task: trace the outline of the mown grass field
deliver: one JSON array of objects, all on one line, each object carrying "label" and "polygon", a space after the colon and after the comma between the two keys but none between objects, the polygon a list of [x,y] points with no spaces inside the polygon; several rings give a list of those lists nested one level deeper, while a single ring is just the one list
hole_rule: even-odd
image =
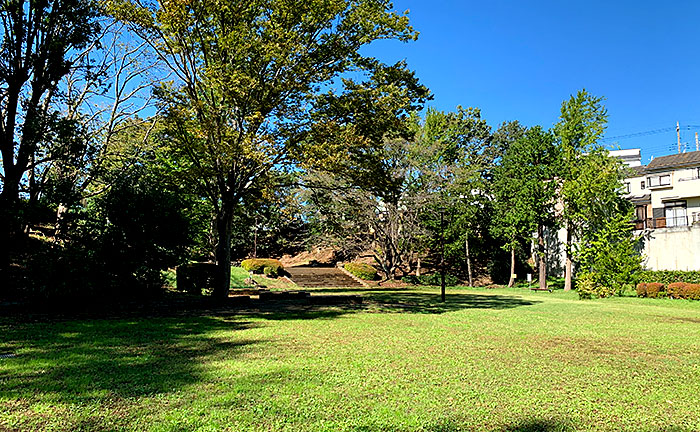
[{"label": "mown grass field", "polygon": [[17,357],[0,359],[0,430],[307,431],[440,431],[473,430],[534,431],[599,430],[700,431],[700,302],[623,298],[579,302],[575,293],[452,289],[445,305],[439,303],[436,289],[367,291],[364,305],[348,307],[298,307],[293,305],[168,316],[67,320],[0,320],[0,353],[14,352]]}]

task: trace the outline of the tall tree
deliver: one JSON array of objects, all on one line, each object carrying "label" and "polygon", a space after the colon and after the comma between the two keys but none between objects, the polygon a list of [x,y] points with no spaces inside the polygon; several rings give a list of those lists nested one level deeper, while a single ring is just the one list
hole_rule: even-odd
[{"label": "tall tree", "polygon": [[413,154],[414,144],[404,139],[387,139],[382,153],[380,169],[374,171],[373,178],[358,178],[346,175],[333,175],[317,172],[307,176],[308,187],[304,198],[314,242],[334,246],[344,255],[351,257],[369,251],[387,279],[393,279],[410,271],[424,249],[425,229],[419,218],[430,203],[430,196],[415,182],[422,168]]},{"label": "tall tree", "polygon": [[[596,170],[595,166],[590,164],[595,161],[587,156],[599,148],[598,142],[605,130],[607,122],[607,111],[603,103],[603,98],[594,96],[583,89],[562,103],[560,120],[555,126],[555,133],[560,142],[562,153],[562,164],[559,179],[561,186],[561,203],[563,207],[561,217],[566,234],[565,290],[571,290],[573,265],[573,241],[587,222],[587,208],[590,203],[586,200],[591,195],[582,192],[586,189],[596,189],[595,185],[586,182],[583,175],[585,171]],[[618,190],[613,190],[611,194],[616,195]]]},{"label": "tall tree", "polygon": [[[395,92],[417,85],[415,79],[401,64],[389,68],[358,53],[360,48],[377,39],[414,40],[418,35],[410,26],[406,15],[393,12],[389,1],[307,0],[303,1],[267,0],[252,1],[190,0],[152,2],[144,6],[141,2],[128,0],[114,4],[114,13],[131,23],[133,29],[153,45],[174,74],[174,82],[163,84],[157,93],[166,109],[171,140],[188,160],[189,179],[212,204],[215,212],[218,241],[216,248],[217,278],[214,296],[225,297],[229,289],[232,221],[238,205],[252,187],[269,173],[299,161],[306,148],[300,145],[312,122],[312,113],[328,107],[348,106],[339,103],[345,90],[365,96],[350,98],[361,110],[371,103],[400,117],[424,94],[401,92],[406,98],[376,98],[377,93],[365,90],[369,85],[349,79],[338,80],[347,71],[369,72],[374,88]],[[335,121],[326,116],[321,120],[323,127],[352,135],[352,115],[343,115]],[[380,144],[384,130],[379,128],[374,132],[380,136],[362,137],[345,142],[340,150],[353,143]],[[338,150],[329,145],[325,154]],[[322,88],[329,91],[319,97]]]},{"label": "tall tree", "polygon": [[546,263],[544,237],[545,229],[554,225],[554,206],[557,188],[555,179],[557,174],[560,154],[552,133],[537,126],[527,130],[522,137],[513,142],[504,153],[501,163],[496,170],[495,193],[499,223],[504,237],[508,242],[507,246],[512,250],[520,237],[531,237],[533,232],[536,232],[539,285],[541,289],[546,289]]},{"label": "tall tree", "polygon": [[0,43],[0,153],[2,160],[0,203],[0,241],[2,253],[0,268],[6,264],[10,250],[21,230],[22,223],[21,208],[21,192],[28,192],[26,183],[33,180],[26,175],[40,161],[59,157],[63,150],[74,145],[77,132],[76,125],[55,108],[55,99],[60,96],[57,91],[59,81],[70,72],[74,65],[73,55],[89,43],[98,30],[96,4],[88,0],[48,0],[39,2],[26,0],[5,0],[0,5],[0,19],[4,25]]},{"label": "tall tree", "polygon": [[515,282],[516,252],[523,239],[528,237],[531,232],[531,227],[528,221],[527,212],[518,209],[518,196],[519,184],[514,178],[510,177],[517,167],[511,166],[515,161],[510,157],[505,165],[503,156],[508,153],[512,145],[524,136],[526,128],[517,121],[503,122],[493,135],[493,143],[499,149],[501,156],[501,162],[495,169],[492,186],[495,208],[491,226],[496,235],[507,242],[502,246],[510,252],[510,267],[508,287],[512,287]]},{"label": "tall tree", "polygon": [[[433,201],[441,211],[449,207],[452,216],[445,234],[436,220],[432,225],[448,238],[446,250],[452,256],[465,257],[461,261],[466,264],[466,269],[469,285],[473,286],[473,272],[472,253],[470,249],[470,237],[474,237],[481,228],[485,228],[483,213],[489,199],[486,180],[498,152],[491,145],[491,131],[478,108],[465,108],[458,106],[455,112],[428,111],[417,143],[423,148],[421,165],[423,187],[434,195]],[[440,214],[439,210],[432,214]]]}]

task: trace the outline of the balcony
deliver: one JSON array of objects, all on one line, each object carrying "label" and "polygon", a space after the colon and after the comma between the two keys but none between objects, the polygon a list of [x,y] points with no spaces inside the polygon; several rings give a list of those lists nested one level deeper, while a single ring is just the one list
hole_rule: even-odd
[{"label": "balcony", "polygon": [[[688,226],[688,216],[677,216],[675,217],[669,217],[653,218],[641,219],[633,221],[635,230],[654,229],[681,226]],[[693,222],[700,222],[700,214],[693,214]]]}]

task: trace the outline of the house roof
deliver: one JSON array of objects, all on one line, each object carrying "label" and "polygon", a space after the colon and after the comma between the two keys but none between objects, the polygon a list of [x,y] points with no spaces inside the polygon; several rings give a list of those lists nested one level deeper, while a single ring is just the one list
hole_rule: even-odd
[{"label": "house roof", "polygon": [[683,153],[659,157],[652,160],[648,165],[644,167],[646,172],[692,165],[700,165],[700,151],[695,151],[691,152]]},{"label": "house roof", "polygon": [[635,166],[633,167],[625,167],[628,171],[629,175],[629,177],[641,177],[645,175],[647,166]]}]

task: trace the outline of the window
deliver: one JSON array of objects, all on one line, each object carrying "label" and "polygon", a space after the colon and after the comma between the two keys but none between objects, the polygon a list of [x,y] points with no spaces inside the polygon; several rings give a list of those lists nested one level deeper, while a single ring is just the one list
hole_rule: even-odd
[{"label": "window", "polygon": [[667,186],[671,184],[671,181],[670,174],[664,174],[666,175],[662,175],[653,177],[648,177],[647,179],[647,183],[650,187]]},{"label": "window", "polygon": [[628,195],[631,191],[630,184],[629,182],[625,182],[625,188],[627,194],[628,192]]},{"label": "window", "polygon": [[666,221],[666,227],[681,226],[685,226],[689,224],[687,223],[686,208],[687,206],[686,201],[677,201],[675,202],[671,202],[665,203],[664,208],[664,214]]},{"label": "window", "polygon": [[641,189],[644,190],[645,188],[645,182],[643,179],[641,182]]}]

